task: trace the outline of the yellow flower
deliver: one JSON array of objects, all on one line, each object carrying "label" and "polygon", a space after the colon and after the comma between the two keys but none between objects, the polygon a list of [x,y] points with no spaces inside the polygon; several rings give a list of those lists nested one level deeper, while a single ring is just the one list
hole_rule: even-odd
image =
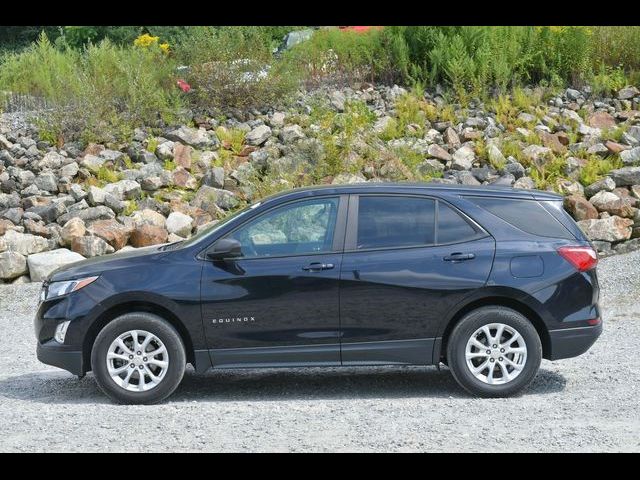
[{"label": "yellow flower", "polygon": [[150,35],[145,33],[146,34],[141,35],[134,40],[134,45],[139,47],[146,48],[154,44],[157,44],[159,37]]},{"label": "yellow flower", "polygon": [[163,43],[159,45],[159,46],[164,53],[167,54],[169,53],[169,48],[170,48],[168,43]]}]

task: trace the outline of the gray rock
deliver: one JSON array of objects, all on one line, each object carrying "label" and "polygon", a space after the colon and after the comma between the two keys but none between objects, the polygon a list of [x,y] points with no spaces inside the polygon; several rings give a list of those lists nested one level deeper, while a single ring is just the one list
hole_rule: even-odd
[{"label": "gray rock", "polygon": [[488,147],[487,152],[488,157],[490,161],[493,165],[500,165],[506,163],[506,159],[500,150],[495,144],[491,143]]},{"label": "gray rock", "polygon": [[417,169],[420,174],[427,176],[432,176],[440,174],[444,171],[444,165],[440,161],[433,159],[428,159],[418,165]]},{"label": "gray rock", "polygon": [[280,138],[284,144],[291,143],[297,140],[306,137],[302,129],[299,125],[288,125],[281,130],[280,134]]},{"label": "gray rock", "polygon": [[163,187],[164,183],[160,176],[153,176],[149,177],[146,177],[141,180],[141,186],[142,190],[149,191],[155,191]]},{"label": "gray rock", "polygon": [[601,191],[613,191],[616,187],[616,183],[612,178],[607,176],[593,183],[586,187],[584,191],[587,198],[589,198]]},{"label": "gray rock", "polygon": [[568,88],[565,93],[566,93],[566,97],[570,100],[574,101],[577,100],[582,97],[582,93],[579,90]]},{"label": "gray rock", "polygon": [[616,216],[610,216],[606,218],[577,221],[577,223],[590,240],[597,240],[610,242],[614,242],[628,239],[631,235],[633,221],[629,219]]},{"label": "gray rock", "polygon": [[620,154],[620,158],[626,166],[631,166],[640,163],[640,146],[631,149],[622,151]]},{"label": "gray rock", "polygon": [[640,95],[640,91],[634,86],[628,86],[618,91],[617,97],[621,100],[628,100]]},{"label": "gray rock", "polygon": [[219,188],[223,188],[224,184],[225,175],[224,168],[220,167],[213,167],[205,173],[202,179],[202,184],[208,186]]},{"label": "gray rock", "polygon": [[174,150],[174,142],[169,141],[159,144],[156,150],[156,154],[160,160],[172,160],[174,157],[173,148]]},{"label": "gray rock", "polygon": [[22,219],[24,212],[23,208],[18,207],[14,207],[8,209],[2,213],[1,218],[8,220],[15,224],[19,224]]},{"label": "gray rock", "polygon": [[105,163],[105,159],[95,155],[87,154],[82,159],[80,163],[83,167],[87,168],[92,171],[96,171]]},{"label": "gray rock", "polygon": [[78,184],[73,183],[70,188],[69,191],[70,195],[71,194],[75,201],[79,201],[82,200],[87,197],[87,194],[83,188]]},{"label": "gray rock", "polygon": [[91,185],[89,188],[87,198],[89,202],[92,206],[95,206],[104,204],[106,193],[104,189]]},{"label": "gray rock", "polygon": [[131,216],[136,226],[140,226],[146,224],[157,226],[162,228],[166,228],[166,221],[165,217],[161,214],[153,210],[147,208],[142,210],[137,211]]},{"label": "gray rock", "polygon": [[26,233],[21,233],[14,230],[9,230],[4,234],[4,239],[8,251],[13,251],[26,256],[35,253],[41,252],[49,249],[49,242],[43,237]]},{"label": "gray rock", "polygon": [[475,154],[472,148],[465,145],[455,151],[452,157],[453,160],[451,168],[458,170],[469,170],[472,166],[473,162],[475,158]]},{"label": "gray rock", "polygon": [[225,190],[203,185],[198,191],[191,203],[194,206],[202,209],[214,215],[218,213],[220,208],[225,209],[230,209],[235,208],[238,204],[238,200],[232,192]]},{"label": "gray rock", "polygon": [[172,212],[167,218],[166,222],[166,226],[167,230],[170,234],[175,234],[181,237],[185,238],[191,235],[193,220],[190,216],[180,212]]},{"label": "gray rock", "polygon": [[519,179],[525,175],[525,169],[523,165],[518,162],[514,162],[512,163],[508,163],[504,165],[504,171],[513,175],[516,180]]},{"label": "gray rock", "polygon": [[271,128],[266,125],[260,125],[252,130],[247,134],[245,138],[245,142],[249,145],[258,146],[262,145],[272,134]]},{"label": "gray rock", "polygon": [[334,90],[329,96],[330,103],[334,108],[340,112],[344,111],[346,98],[343,92],[339,90]]},{"label": "gray rock", "polygon": [[45,154],[41,160],[37,162],[37,165],[40,170],[47,169],[54,170],[60,168],[67,159],[65,157],[54,151],[50,151]]},{"label": "gray rock", "polygon": [[28,272],[26,258],[20,253],[13,251],[6,251],[1,253],[0,254],[0,280],[10,280],[21,276]]},{"label": "gray rock", "polygon": [[537,145],[530,145],[522,150],[522,154],[530,161],[534,162],[538,162],[545,158],[547,158],[552,152],[550,148],[545,147]]},{"label": "gray rock", "polygon": [[107,185],[103,188],[105,192],[114,196],[118,200],[129,200],[139,198],[141,193],[141,187],[139,183],[133,180],[123,180]]},{"label": "gray rock", "polygon": [[174,141],[178,141],[198,149],[205,149],[213,147],[217,144],[217,139],[213,137],[203,128],[198,129],[185,126],[181,126],[181,127],[168,133],[165,138]]},{"label": "gray rock", "polygon": [[60,225],[63,225],[72,218],[81,218],[86,223],[90,223],[97,220],[103,220],[115,218],[115,212],[106,206],[102,205],[70,212],[71,211],[57,218],[56,222]]},{"label": "gray rock", "polygon": [[529,190],[534,189],[536,188],[534,180],[530,177],[526,176],[520,178],[513,183],[513,188],[525,189]]},{"label": "gray rock", "polygon": [[87,258],[105,255],[114,252],[114,248],[101,238],[96,236],[83,236],[74,238],[71,245],[73,251]]},{"label": "gray rock", "polygon": [[532,123],[537,121],[537,117],[531,114],[524,112],[523,112],[518,115],[517,119],[524,123]]},{"label": "gray rock", "polygon": [[339,185],[340,184],[354,184],[367,182],[366,178],[360,174],[341,173],[334,177],[331,183]]},{"label": "gray rock", "polygon": [[60,170],[60,176],[65,177],[73,178],[78,174],[79,170],[78,164],[76,162],[72,162],[63,166]]},{"label": "gray rock", "polygon": [[636,185],[640,184],[640,167],[623,167],[623,168],[612,170],[609,174],[614,181],[618,187],[623,186],[627,186]]},{"label": "gray rock", "polygon": [[436,144],[432,144],[428,146],[427,152],[430,156],[443,161],[447,162],[452,160],[452,156],[442,147]]},{"label": "gray rock", "polygon": [[85,258],[81,255],[66,249],[62,248],[47,252],[39,253],[28,256],[27,261],[31,280],[35,282],[43,281],[54,271],[59,268],[79,261]]}]

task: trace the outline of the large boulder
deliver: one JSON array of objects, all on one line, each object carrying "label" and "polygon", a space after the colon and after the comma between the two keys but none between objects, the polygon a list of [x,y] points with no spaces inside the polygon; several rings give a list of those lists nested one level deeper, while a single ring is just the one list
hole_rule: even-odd
[{"label": "large boulder", "polygon": [[612,128],[616,126],[616,121],[614,117],[608,113],[604,111],[598,111],[593,113],[589,116],[588,121],[589,126],[596,128],[603,129],[608,129]]},{"label": "large boulder", "polygon": [[164,229],[166,225],[166,221],[165,217],[161,214],[153,210],[149,209],[144,209],[135,212],[131,217],[134,221],[136,225],[148,224],[160,227]]},{"label": "large boulder", "polygon": [[625,167],[613,170],[609,172],[609,176],[614,180],[616,186],[627,186],[636,185],[640,184],[640,167]]},{"label": "large boulder", "polygon": [[17,252],[23,255],[28,255],[45,251],[49,249],[49,242],[44,238],[40,236],[29,234],[21,233],[14,230],[9,230],[4,234],[4,239],[8,250]]},{"label": "large boulder", "polygon": [[114,219],[109,219],[107,220],[100,220],[93,223],[89,229],[89,233],[103,239],[116,250],[122,249],[127,243],[132,230]]},{"label": "large boulder", "polygon": [[620,154],[620,158],[625,165],[629,166],[633,165],[637,165],[640,161],[640,147],[636,147],[631,149],[622,151]]},{"label": "large boulder", "polygon": [[101,238],[96,236],[85,236],[74,238],[71,244],[71,249],[75,252],[80,254],[87,258],[99,256],[115,252],[114,248]]},{"label": "large boulder", "polygon": [[615,242],[629,239],[631,237],[633,220],[616,216],[612,216],[600,219],[594,219],[578,221],[578,225],[590,240],[598,240],[610,242]]},{"label": "large boulder", "polygon": [[302,129],[299,125],[290,125],[283,128],[280,133],[280,138],[283,143],[290,143],[294,141],[306,137]]},{"label": "large boulder", "polygon": [[466,145],[455,151],[452,157],[453,161],[451,167],[452,169],[459,170],[468,170],[472,167],[475,157],[475,153],[473,149]]},{"label": "large boulder", "polygon": [[594,219],[598,219],[598,210],[588,201],[584,197],[577,195],[571,195],[564,198],[564,204],[565,208],[573,217],[576,221]]},{"label": "large boulder", "polygon": [[0,280],[11,280],[27,273],[27,265],[25,257],[20,253],[13,251],[6,251],[1,253],[0,254]]},{"label": "large boulder", "polygon": [[30,279],[35,282],[43,281],[48,275],[58,268],[83,260],[83,256],[64,248],[31,255],[27,258],[27,262],[29,269]]},{"label": "large boulder", "polygon": [[63,241],[66,246],[70,246],[74,240],[74,239],[79,238],[84,236],[86,232],[86,228],[85,224],[83,220],[79,218],[73,218],[64,224],[61,230],[60,234]]},{"label": "large boulder", "polygon": [[249,145],[255,146],[259,146],[263,144],[272,134],[271,128],[266,125],[259,125],[248,133],[245,138],[245,142]]},{"label": "large boulder", "polygon": [[168,238],[167,230],[163,227],[151,224],[142,224],[136,226],[131,234],[130,241],[134,247],[144,247],[159,244],[166,243]]},{"label": "large boulder", "polygon": [[198,149],[204,149],[212,147],[216,145],[216,139],[209,134],[203,127],[198,129],[185,126],[181,126],[181,127],[166,134],[166,138],[175,142],[180,142]]},{"label": "large boulder", "polygon": [[169,233],[177,235],[181,237],[187,237],[191,234],[193,222],[193,218],[190,216],[180,212],[171,212],[166,221],[166,227]]},{"label": "large boulder", "polygon": [[636,210],[632,205],[631,199],[622,198],[611,192],[601,191],[590,198],[589,202],[600,212],[606,212],[612,215],[616,215],[621,217],[632,218]]},{"label": "large boulder", "polygon": [[57,218],[57,224],[63,225],[72,218],[81,218],[85,223],[89,223],[100,220],[115,218],[115,214],[113,210],[104,205],[91,207],[69,212]]},{"label": "large boulder", "polygon": [[203,185],[198,191],[191,203],[191,205],[202,209],[214,215],[218,212],[220,208],[226,210],[234,208],[238,206],[239,202],[235,195],[229,191]]}]

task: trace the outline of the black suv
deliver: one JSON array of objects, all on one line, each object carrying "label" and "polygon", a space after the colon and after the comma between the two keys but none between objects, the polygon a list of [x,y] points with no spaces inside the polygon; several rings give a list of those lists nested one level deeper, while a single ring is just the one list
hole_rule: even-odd
[{"label": "black suv", "polygon": [[514,394],[528,385],[536,375],[542,358],[553,360],[580,355],[592,345],[601,332],[595,252],[572,218],[563,209],[561,196],[545,192],[496,187],[469,187],[432,184],[361,184],[300,189],[273,196],[235,214],[187,240],[78,262],[53,273],[44,283],[36,323],[38,359],[81,376],[92,370],[99,386],[111,398],[123,403],[152,403],[167,398],[179,385],[188,362],[199,372],[212,368],[447,364],[460,386],[475,395],[496,397]]}]

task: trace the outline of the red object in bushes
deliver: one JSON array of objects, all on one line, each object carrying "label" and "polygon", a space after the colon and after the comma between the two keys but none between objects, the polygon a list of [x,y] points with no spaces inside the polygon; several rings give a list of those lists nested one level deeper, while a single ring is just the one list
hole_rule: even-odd
[{"label": "red object in bushes", "polygon": [[384,28],[381,26],[340,26],[339,28],[342,30],[346,30],[353,31],[359,33],[363,33],[371,29],[379,29]]},{"label": "red object in bushes", "polygon": [[187,93],[191,90],[191,86],[185,81],[181,79],[178,79],[177,82],[178,87],[184,92]]}]

